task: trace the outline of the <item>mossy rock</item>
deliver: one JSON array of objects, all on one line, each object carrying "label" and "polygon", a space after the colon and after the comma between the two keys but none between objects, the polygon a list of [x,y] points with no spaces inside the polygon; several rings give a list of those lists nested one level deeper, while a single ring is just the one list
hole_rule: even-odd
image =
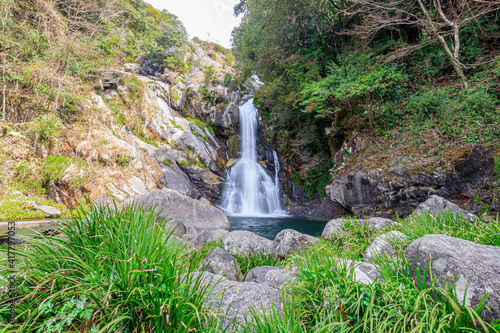
[{"label": "mossy rock", "polygon": [[226,143],[228,148],[228,153],[230,157],[237,157],[239,153],[240,147],[240,138],[237,134],[229,139],[228,139]]}]

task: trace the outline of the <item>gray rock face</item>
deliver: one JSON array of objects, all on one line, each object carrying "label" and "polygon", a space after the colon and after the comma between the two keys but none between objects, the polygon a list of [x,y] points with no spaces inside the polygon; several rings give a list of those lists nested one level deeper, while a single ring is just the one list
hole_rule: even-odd
[{"label": "gray rock face", "polygon": [[404,234],[398,231],[392,231],[377,237],[370,246],[366,249],[364,257],[364,261],[371,261],[378,257],[382,258],[389,257],[395,257],[397,253],[393,246],[393,244],[403,241],[406,237]]},{"label": "gray rock face", "polygon": [[223,248],[227,251],[233,254],[242,254],[244,255],[256,252],[271,254],[273,253],[273,242],[265,238],[248,231],[240,231],[234,231],[229,233],[224,236],[222,243]]},{"label": "gray rock face", "polygon": [[275,255],[282,257],[288,256],[294,252],[300,251],[303,248],[320,240],[312,236],[300,233],[300,232],[290,229],[286,229],[278,233],[274,240],[273,245]]},{"label": "gray rock face", "polygon": [[[221,229],[230,230],[230,225],[227,217],[222,211],[215,207],[198,200],[193,199],[183,195],[173,190],[165,188],[161,190],[154,190],[144,195],[136,196],[134,199],[136,205],[142,205],[149,208],[155,207],[155,211],[161,216],[168,215],[169,219],[172,223],[177,222],[182,222],[187,229],[189,227],[197,229]],[[122,204],[122,207],[133,204],[133,200],[129,199]]]},{"label": "gray rock face", "polygon": [[[334,180],[331,185],[327,186],[326,191],[332,201],[340,203],[344,207],[359,216],[363,217],[374,216],[376,212],[384,212],[388,214],[397,214],[401,217],[405,217],[411,214],[419,204],[423,202],[433,195],[437,195],[452,200],[474,199],[481,193],[486,193],[489,189],[491,182],[495,177],[493,169],[494,162],[492,157],[495,153],[490,149],[478,145],[471,149],[457,148],[456,154],[461,157],[454,162],[453,168],[433,166],[433,158],[423,157],[409,162],[407,156],[394,156],[390,167],[381,166],[381,169],[368,170],[359,163],[355,165],[345,165],[345,171]],[[484,205],[491,205],[494,201],[492,197],[482,199]],[[350,145],[347,150],[354,156],[358,150],[350,151],[356,145]],[[339,167],[344,163],[343,158],[339,161],[336,154],[335,162]],[[339,156],[343,155],[341,150]],[[468,210],[473,210],[471,206]]]},{"label": "gray rock face", "polygon": [[293,273],[284,268],[279,267],[267,266],[260,266],[262,267],[257,267],[250,270],[245,278],[245,282],[249,282],[262,283],[266,284],[271,287],[277,289],[281,289],[282,285],[287,281],[294,279],[295,277]]},{"label": "gray rock face", "polygon": [[186,234],[186,227],[180,222],[169,220],[167,220],[166,223],[166,232],[169,233],[171,232],[172,234],[178,237],[181,237]]},{"label": "gray rock face", "polygon": [[243,277],[239,270],[239,265],[235,258],[227,252],[221,248],[215,248],[204,258],[201,264],[201,268],[209,272],[220,275],[224,276],[226,279],[234,281],[242,281]]},{"label": "gray rock face", "polygon": [[222,328],[234,329],[236,330],[240,327],[232,321],[245,322],[245,316],[249,316],[249,309],[255,309],[262,313],[262,307],[267,314],[270,311],[273,305],[281,312],[281,305],[280,296],[277,290],[266,285],[250,282],[239,282],[226,280],[219,275],[215,275],[210,273],[204,273],[203,278],[203,283],[213,288],[205,305],[212,311],[217,318],[221,318]]},{"label": "gray rock face", "polygon": [[214,229],[209,229],[207,230],[203,230],[198,233],[198,235],[196,235],[192,241],[192,244],[196,246],[200,246],[207,242],[217,242],[223,239],[224,236],[230,232],[228,231],[223,229],[219,229],[213,230]]},{"label": "gray rock face", "polygon": [[363,284],[368,285],[376,281],[380,278],[380,274],[375,266],[372,264],[364,262],[354,261],[342,258],[336,258],[332,257],[332,264],[337,265],[337,267],[346,267],[348,270],[353,269],[354,277],[355,281]]},{"label": "gray rock face", "polygon": [[443,198],[436,195],[432,195],[428,200],[418,206],[412,215],[413,216],[418,215],[424,213],[433,213],[437,214],[447,212],[451,212],[455,217],[460,216],[467,220],[471,222],[475,221],[478,217],[473,214],[470,214],[456,205],[448,201]]},{"label": "gray rock face", "polygon": [[194,189],[188,177],[178,168],[174,169],[162,163],[161,162],[160,167],[162,172],[162,176],[160,177],[159,181],[170,189],[174,190],[182,194],[193,198],[194,194]]},{"label": "gray rock face", "polygon": [[488,322],[500,318],[500,247],[481,245],[468,241],[443,235],[427,235],[412,242],[404,252],[411,264],[412,273],[419,269],[419,274],[423,276],[423,271],[430,268],[439,285],[451,285],[455,283],[457,297],[461,304],[465,296],[465,305],[476,307],[484,296],[489,293],[484,304],[485,308],[479,315]]}]

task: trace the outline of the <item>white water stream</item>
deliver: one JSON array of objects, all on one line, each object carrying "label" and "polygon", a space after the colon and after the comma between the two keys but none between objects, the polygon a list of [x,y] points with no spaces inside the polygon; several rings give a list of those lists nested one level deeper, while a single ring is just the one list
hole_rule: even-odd
[{"label": "white water stream", "polygon": [[257,161],[257,124],[258,111],[253,105],[253,99],[251,99],[239,108],[241,129],[241,159],[236,163],[232,167],[228,173],[225,189],[223,195],[223,203],[221,208],[226,211],[229,215],[254,216],[263,216],[278,215],[282,216],[286,214],[280,207],[278,171],[279,173],[279,162],[275,151],[273,154],[276,170],[274,183],[261,165]]}]

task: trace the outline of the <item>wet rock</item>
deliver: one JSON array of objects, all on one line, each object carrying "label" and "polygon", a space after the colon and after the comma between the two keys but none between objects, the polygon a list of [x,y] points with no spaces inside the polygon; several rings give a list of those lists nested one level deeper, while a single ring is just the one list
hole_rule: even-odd
[{"label": "wet rock", "polygon": [[394,245],[404,241],[407,237],[402,233],[398,231],[391,231],[391,232],[378,236],[366,250],[364,256],[364,260],[368,262],[372,261],[377,258],[396,257],[396,251]]},{"label": "wet rock", "polygon": [[456,205],[448,201],[441,197],[434,195],[432,195],[428,200],[423,203],[419,205],[412,215],[415,216],[424,213],[432,213],[436,214],[450,212],[452,213],[454,217],[458,216],[462,217],[466,220],[473,222],[477,219],[477,216],[467,212]]},{"label": "wet rock", "polygon": [[[437,277],[437,283],[441,286],[455,284],[457,297],[460,303],[465,299],[465,305],[475,308],[486,294],[490,293],[484,303],[485,308],[479,315],[488,322],[500,318],[500,247],[481,245],[469,241],[442,235],[427,235],[412,242],[404,252],[411,265],[411,270],[422,276],[424,271],[431,270],[433,277]],[[427,282],[431,279],[427,271]]]},{"label": "wet rock", "polygon": [[300,233],[300,232],[290,229],[285,229],[278,233],[275,238],[273,242],[274,254],[280,257],[285,257],[293,253],[301,250],[301,249],[319,241],[318,239],[312,236]]},{"label": "wet rock", "polygon": [[182,222],[185,226],[200,229],[221,229],[230,230],[230,225],[227,217],[222,211],[215,207],[183,195],[173,190],[164,188],[160,190],[154,190],[144,195],[136,196],[133,200],[129,199],[120,206],[131,205],[134,201],[136,205],[141,205],[148,208],[154,208],[157,213],[161,216],[167,215],[171,221]]},{"label": "wet rock", "polygon": [[235,258],[227,252],[221,248],[215,248],[204,258],[201,264],[201,268],[211,273],[220,275],[225,277],[226,279],[234,281],[242,281],[243,277],[239,270],[239,265]]},{"label": "wet rock", "polygon": [[224,249],[232,254],[247,255],[256,252],[271,254],[273,253],[273,242],[263,237],[257,235],[249,231],[237,230],[239,231],[233,231],[227,234],[223,237],[222,246]]},{"label": "wet rock", "polygon": [[214,229],[210,229],[206,230],[202,230],[193,238],[192,243],[192,244],[196,246],[200,246],[208,242],[218,242],[222,240],[225,235],[229,233],[229,231],[222,229],[212,230]]},{"label": "wet rock", "polygon": [[257,267],[250,270],[245,278],[245,282],[252,282],[266,284],[271,287],[277,289],[281,289],[284,283],[295,278],[294,274],[285,268],[269,266],[260,266],[262,267]]}]

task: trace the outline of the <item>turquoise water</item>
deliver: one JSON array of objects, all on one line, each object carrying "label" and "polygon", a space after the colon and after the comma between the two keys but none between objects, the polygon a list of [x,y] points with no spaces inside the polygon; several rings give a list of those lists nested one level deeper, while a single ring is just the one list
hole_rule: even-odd
[{"label": "turquoise water", "polygon": [[233,216],[228,216],[231,226],[231,231],[240,230],[247,230],[266,238],[273,240],[279,232],[285,229],[293,229],[300,232],[314,236],[320,236],[327,222],[294,216],[272,217],[255,217]]}]

